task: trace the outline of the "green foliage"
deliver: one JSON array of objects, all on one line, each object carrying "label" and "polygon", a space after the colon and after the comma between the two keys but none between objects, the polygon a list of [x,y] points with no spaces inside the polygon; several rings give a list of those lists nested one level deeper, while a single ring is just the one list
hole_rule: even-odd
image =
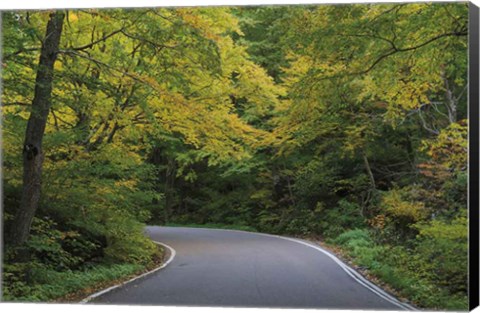
[{"label": "green foliage", "polygon": [[368,244],[371,243],[371,239],[369,234],[368,231],[361,229],[354,229],[341,234],[336,238],[332,241],[335,243],[341,245],[346,245],[351,241],[355,242],[359,242]]},{"label": "green foliage", "polygon": [[[5,264],[3,271],[3,301],[15,301],[24,302],[28,301],[41,302],[50,301],[65,296],[70,293],[77,292],[84,288],[88,288],[100,283],[103,283],[122,278],[137,273],[143,269],[143,266],[139,264],[128,264],[104,265],[98,266],[82,271],[60,271],[46,267],[42,263],[25,263]],[[22,280],[23,276],[27,272],[29,277],[28,281]]]},{"label": "green foliage", "polygon": [[319,216],[320,214],[322,220],[318,223],[319,227],[317,231],[328,238],[334,238],[349,229],[354,229],[365,225],[365,220],[362,214],[362,209],[357,203],[348,201],[342,198],[337,204],[337,206],[329,209],[325,208],[317,204],[317,212],[320,208]]},{"label": "green foliage", "polygon": [[458,217],[449,222],[434,220],[428,223],[418,225],[419,232],[418,239],[419,242],[416,248],[416,251],[423,262],[428,265],[430,271],[430,275],[429,279],[434,282],[439,286],[446,289],[453,295],[461,295],[467,292],[468,268],[468,226],[466,217]]},{"label": "green foliage", "polygon": [[130,217],[117,217],[112,218],[108,221],[110,228],[105,235],[107,243],[107,246],[104,250],[106,260],[111,260],[115,262],[120,262],[142,264],[147,264],[152,258],[156,251],[156,245],[143,235],[143,224],[136,221]]},{"label": "green foliage", "polygon": [[[419,240],[414,249],[407,249],[401,246],[378,245],[368,231],[363,229],[356,229],[344,233],[330,242],[342,247],[357,265],[373,274],[392,287],[398,292],[421,307],[440,308],[459,310],[465,310],[468,304],[464,289],[466,285],[466,270],[467,251],[465,245],[465,219],[448,225],[440,222],[434,222],[430,225],[423,225]],[[450,241],[445,238],[456,238],[457,242]],[[440,278],[452,280],[440,282]],[[461,231],[453,235],[454,229]]]},{"label": "green foliage", "polygon": [[[34,259],[49,267],[55,268],[59,270],[64,270],[77,267],[86,261],[80,256],[85,255],[91,255],[97,247],[94,242],[86,242],[78,241],[80,233],[72,231],[63,232],[56,229],[57,225],[49,219],[42,220],[38,218],[34,220],[32,228],[32,235],[27,245],[32,254]],[[68,251],[71,246],[75,246],[75,251]]]}]

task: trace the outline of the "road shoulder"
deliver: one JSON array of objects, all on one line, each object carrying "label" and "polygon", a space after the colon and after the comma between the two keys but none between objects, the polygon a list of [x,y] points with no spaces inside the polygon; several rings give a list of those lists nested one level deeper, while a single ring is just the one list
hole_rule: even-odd
[{"label": "road shoulder", "polygon": [[54,303],[87,303],[100,296],[106,293],[152,274],[165,267],[172,261],[175,255],[175,250],[163,243],[154,241],[157,245],[161,254],[148,266],[137,272],[119,279],[101,282],[90,287],[79,290],[76,292],[68,294],[60,298],[53,300]]}]

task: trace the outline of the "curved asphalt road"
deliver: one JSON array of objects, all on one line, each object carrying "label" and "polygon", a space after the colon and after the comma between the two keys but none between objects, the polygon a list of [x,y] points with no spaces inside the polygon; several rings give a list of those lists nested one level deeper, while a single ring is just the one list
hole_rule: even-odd
[{"label": "curved asphalt road", "polygon": [[208,229],[147,226],[147,234],[154,240],[165,243],[176,250],[176,256],[166,268],[95,298],[91,302],[95,303],[157,305],[213,306],[305,308],[402,310],[402,308],[376,294],[351,276],[333,259],[312,247],[278,237],[246,232]]}]

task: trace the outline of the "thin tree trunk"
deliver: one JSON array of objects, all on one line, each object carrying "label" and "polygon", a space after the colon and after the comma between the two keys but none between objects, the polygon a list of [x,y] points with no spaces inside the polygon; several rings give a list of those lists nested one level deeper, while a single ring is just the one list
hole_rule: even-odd
[{"label": "thin tree trunk", "polygon": [[11,243],[15,246],[20,246],[26,241],[29,235],[32,221],[38,206],[41,192],[41,177],[44,155],[42,148],[42,143],[47,120],[50,109],[53,78],[54,64],[56,60],[63,25],[64,13],[59,10],[50,14],[50,18],[47,24],[46,34],[42,45],[38,69],[37,70],[34,98],[32,104],[32,110],[28,121],[25,138],[23,152],[23,185],[20,206],[15,215],[11,235]]},{"label": "thin tree trunk", "polygon": [[362,199],[362,204],[360,212],[360,214],[363,218],[366,214],[365,210],[367,209],[368,205],[372,198],[372,194],[375,192],[376,188],[376,183],[366,154],[363,150],[362,152],[362,156],[364,163],[365,168],[369,177],[371,188],[367,191],[367,195],[365,199]]},{"label": "thin tree trunk", "polygon": [[444,72],[442,75],[444,81],[446,102],[447,101],[446,105],[448,113],[449,121],[451,123],[453,123],[457,121],[457,99],[453,96],[453,92],[448,81],[448,79],[445,74]]},{"label": "thin tree trunk", "polygon": [[291,204],[294,206],[296,205],[294,196],[291,183],[290,177],[287,174],[286,180],[287,178],[287,187],[289,192],[290,200]]},{"label": "thin tree trunk", "polygon": [[365,167],[369,177],[372,188],[372,189],[376,189],[376,185],[374,177],[372,172],[371,169],[368,159],[365,153],[363,152],[362,151],[362,155]]},{"label": "thin tree trunk", "polygon": [[[290,198],[290,201],[293,206],[295,206],[296,205],[294,196],[293,191],[292,185],[291,183],[290,176],[287,174],[286,176],[287,186]],[[287,168],[287,166],[286,168],[285,160],[283,160],[283,166],[285,172]]]},{"label": "thin tree trunk", "polygon": [[165,204],[164,217],[165,223],[168,223],[172,214],[174,191],[174,187],[176,171],[175,161],[173,158],[169,157],[167,162],[167,166],[165,176]]}]

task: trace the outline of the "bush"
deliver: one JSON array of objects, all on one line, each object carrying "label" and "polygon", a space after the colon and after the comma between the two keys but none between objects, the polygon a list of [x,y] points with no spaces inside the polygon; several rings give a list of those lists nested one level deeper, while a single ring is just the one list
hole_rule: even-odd
[{"label": "bush", "polygon": [[337,204],[337,206],[332,208],[327,208],[322,204],[318,202],[316,211],[318,216],[319,216],[316,228],[315,228],[317,232],[328,238],[334,238],[350,229],[365,227],[365,220],[361,214],[361,209],[359,205],[353,202],[348,201],[342,198]]},{"label": "bush", "polygon": [[119,262],[143,264],[148,264],[151,260],[153,256],[157,251],[155,244],[143,234],[143,229],[144,225],[132,218],[125,216],[117,216],[110,218],[109,222],[111,225],[107,223],[107,234],[106,232],[107,245],[104,251],[105,256],[107,261],[114,262]]},{"label": "bush", "polygon": [[337,237],[333,242],[345,248],[350,257],[353,257],[358,265],[368,268],[373,269],[380,267],[381,263],[379,258],[384,252],[385,248],[381,246],[376,245],[371,238],[369,233],[365,230],[361,229],[354,229],[346,232]]},{"label": "bush", "polygon": [[466,217],[458,217],[450,222],[435,220],[428,223],[416,225],[420,232],[416,249],[420,261],[426,263],[435,272],[430,278],[432,282],[448,290],[453,294],[467,292],[468,268],[468,222]]},{"label": "bush", "polygon": [[347,244],[348,242],[357,240],[358,241],[371,242],[371,239],[369,234],[367,230],[361,229],[354,229],[341,234],[335,239],[331,241],[334,243],[342,246]]}]

